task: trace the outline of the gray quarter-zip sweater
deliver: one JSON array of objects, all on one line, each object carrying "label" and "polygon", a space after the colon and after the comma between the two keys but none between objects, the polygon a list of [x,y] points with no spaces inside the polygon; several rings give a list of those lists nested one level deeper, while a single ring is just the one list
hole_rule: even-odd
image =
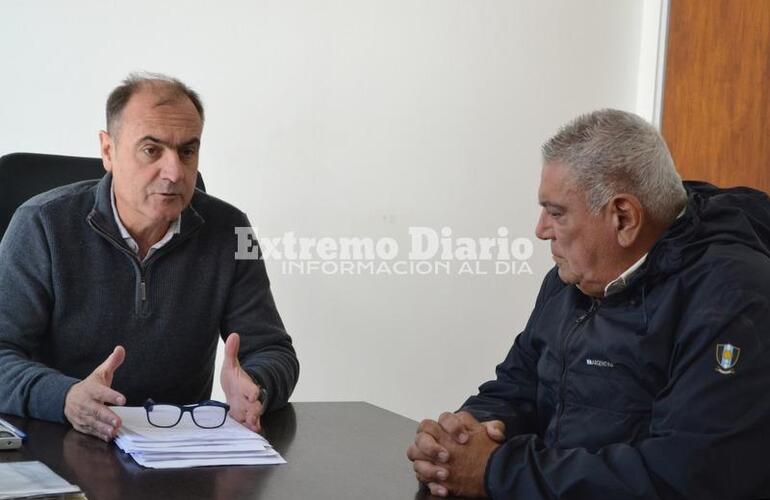
[{"label": "gray quarter-zip sweater", "polygon": [[28,200],[16,212],[0,244],[0,412],[64,422],[64,399],[70,387],[93,371],[118,344],[126,347],[126,361],[117,369],[112,387],[126,396],[128,405],[142,404],[148,397],[158,401],[185,404],[209,398],[212,386],[217,339],[236,331],[242,336],[239,357],[243,368],[268,390],[268,411],[285,405],[298,379],[299,366],[290,338],[284,328],[273,299],[263,260],[235,260],[237,245],[235,227],[251,225],[243,211],[201,191],[196,191],[189,207],[182,212],[180,232],[142,264],[121,238],[110,208],[110,173],[98,181],[85,181],[54,189]]}]

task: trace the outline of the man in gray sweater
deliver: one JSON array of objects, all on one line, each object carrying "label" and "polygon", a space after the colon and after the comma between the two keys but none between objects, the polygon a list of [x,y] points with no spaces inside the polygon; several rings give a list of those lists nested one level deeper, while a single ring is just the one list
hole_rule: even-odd
[{"label": "man in gray sweater", "polygon": [[262,413],[285,405],[297,381],[299,367],[296,355],[276,308],[262,260],[236,260],[236,227],[251,226],[244,212],[195,188],[204,114],[199,96],[179,81],[159,75],[132,75],[111,93],[107,103],[107,130],[100,132],[101,153],[107,174],[100,181],[86,181],[54,189],[32,198],[17,210],[0,244],[0,412],[69,423],[77,430],[110,441],[122,423],[108,405],[139,405],[149,398],[162,403],[191,404],[211,396],[217,338],[227,339],[220,380],[234,418],[258,432]]}]

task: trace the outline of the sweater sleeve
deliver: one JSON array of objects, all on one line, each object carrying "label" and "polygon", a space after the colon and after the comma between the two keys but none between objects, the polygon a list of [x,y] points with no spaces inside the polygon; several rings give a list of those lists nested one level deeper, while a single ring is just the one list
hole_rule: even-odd
[{"label": "sweater sleeve", "polygon": [[538,353],[531,344],[531,329],[542,309],[543,305],[554,292],[563,286],[554,267],[543,281],[533,311],[523,332],[519,334],[504,361],[496,367],[496,378],[481,385],[478,394],[471,397],[461,406],[460,411],[467,411],[480,421],[501,420],[506,424],[506,436],[510,437],[521,434],[537,432],[536,402],[538,381],[537,372]]},{"label": "sweater sleeve", "polygon": [[[673,347],[669,382],[656,398],[652,410],[649,436],[634,445],[617,443],[595,450],[580,448],[556,449],[546,447],[536,434],[516,435],[494,452],[487,466],[485,484],[491,498],[565,499],[686,499],[766,498],[770,492],[766,471],[766,455],[770,445],[770,399],[766,396],[770,381],[770,343],[764,334],[770,321],[770,292],[766,284],[757,289],[707,290],[696,293],[692,307],[682,313],[687,317]],[[734,347],[731,353],[737,362],[732,369],[720,366],[719,349],[729,344]]]},{"label": "sweater sleeve", "polygon": [[54,300],[51,282],[51,262],[47,238],[39,208],[33,205],[22,205],[14,215],[0,245],[0,411],[21,416],[65,422],[64,405],[67,392],[78,380],[67,376],[41,363],[37,358],[40,352],[45,350],[49,334],[48,327]]},{"label": "sweater sleeve", "polygon": [[[267,392],[267,411],[273,411],[286,404],[297,382],[299,371],[299,363],[293,346],[291,337],[287,334],[273,298],[263,258],[257,259],[241,259],[236,261],[234,281],[220,329],[223,339],[233,331],[241,335],[239,358],[242,366]],[[241,226],[250,227],[249,221],[244,214]]]}]

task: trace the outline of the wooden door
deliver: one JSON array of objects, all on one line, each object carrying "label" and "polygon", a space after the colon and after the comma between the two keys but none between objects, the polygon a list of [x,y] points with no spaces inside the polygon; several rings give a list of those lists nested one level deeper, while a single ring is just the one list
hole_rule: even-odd
[{"label": "wooden door", "polygon": [[770,192],[770,0],[670,0],[669,25],[662,114],[662,129],[680,173],[684,179],[705,180],[724,187],[746,185]]}]

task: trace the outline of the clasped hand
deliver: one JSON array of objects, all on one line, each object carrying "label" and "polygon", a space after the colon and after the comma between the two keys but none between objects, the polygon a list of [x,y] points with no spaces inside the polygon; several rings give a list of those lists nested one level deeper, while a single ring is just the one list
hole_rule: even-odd
[{"label": "clasped hand", "polygon": [[[127,402],[125,396],[111,388],[115,372],[125,360],[126,352],[122,346],[117,346],[104,362],[100,365],[86,378],[72,386],[65,397],[64,415],[76,430],[99,438],[108,442],[115,437],[122,423],[120,417],[114,412],[110,410],[107,404],[121,406]],[[225,354],[220,377],[220,381],[230,408],[230,416],[254,432],[261,431],[260,417],[264,410],[259,400],[260,388],[242,368],[238,359],[240,339],[238,333],[230,333],[225,344]]]},{"label": "clasped hand", "polygon": [[449,413],[445,411],[437,421],[426,419],[419,424],[415,441],[408,447],[407,456],[414,464],[414,468],[418,480],[427,485],[432,495],[443,496],[453,495],[471,497],[485,497],[484,475],[487,463],[491,454],[505,439],[505,424],[498,420],[480,423],[468,412]]}]

